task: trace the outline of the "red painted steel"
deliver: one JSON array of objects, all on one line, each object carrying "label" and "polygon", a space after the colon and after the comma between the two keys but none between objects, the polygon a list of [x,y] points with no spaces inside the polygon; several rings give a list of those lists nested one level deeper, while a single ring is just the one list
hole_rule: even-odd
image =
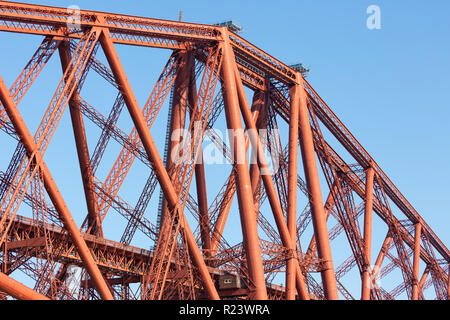
[{"label": "red painted steel", "polygon": [[13,297],[19,300],[40,300],[38,301],[50,300],[47,297],[27,287],[13,279],[0,272],[0,290],[9,294]]},{"label": "red painted steel", "polygon": [[370,280],[370,276],[372,241],[372,225],[373,219],[372,215],[373,205],[373,194],[374,172],[373,168],[369,168],[366,172],[366,183],[365,204],[364,227],[364,244],[365,262],[362,281],[362,300],[370,300],[370,291],[371,285]]},{"label": "red painted steel", "polygon": [[[60,299],[349,299],[377,300],[407,298],[415,300],[434,294],[435,299],[449,299],[450,281],[450,255],[448,249],[316,91],[298,72],[224,27],[82,10],[78,12],[78,21],[64,8],[0,1],[0,31],[44,36],[43,41],[9,90],[0,77],[0,131],[17,145],[8,167],[0,175],[0,299],[8,297],[27,300]],[[84,223],[78,227],[44,160],[47,148],[55,133],[67,105],[69,110],[87,213]],[[117,44],[166,49],[172,53],[143,108],[139,105],[116,49]],[[59,53],[63,76],[35,136],[31,135],[21,113],[21,101],[57,49]],[[108,117],[82,99],[82,90],[89,72],[95,72],[118,92]],[[153,124],[169,110],[165,162],[157,146],[161,135],[154,132]],[[227,161],[227,175],[222,180],[210,174],[211,146]],[[108,218],[116,212],[126,221],[119,242],[104,238],[109,231]],[[132,169],[143,164],[147,179],[144,188],[130,190],[126,181]],[[116,142],[122,149],[110,168],[105,164],[106,150]],[[122,110],[125,105],[134,127],[128,136],[121,127]],[[154,247],[150,250],[130,246],[139,231]],[[94,151],[90,152],[89,126],[99,127],[101,134]],[[36,283],[30,289],[13,279],[19,270]],[[156,213],[150,203],[155,190],[162,190],[161,206]],[[361,280],[360,292],[353,292],[347,285],[347,276]],[[188,161],[177,162],[172,151],[180,145]],[[387,235],[380,248],[374,248],[374,238],[388,228]],[[399,276],[394,286],[389,286],[384,280],[394,272]],[[214,129],[227,126],[229,141]],[[138,190],[136,206],[125,196]],[[108,172],[101,183],[96,171]],[[341,249],[351,253],[349,258],[342,260]],[[104,52],[106,63],[96,55],[98,49]],[[323,133],[323,127],[334,137],[334,142]],[[373,250],[380,250],[372,267]],[[277,164],[275,172],[269,172],[269,164]],[[31,208],[31,217],[26,215],[25,205]]]},{"label": "red painted steel", "polygon": [[224,85],[227,89],[225,93],[225,110],[228,127],[234,131],[230,133],[230,141],[232,141],[233,151],[237,177],[236,181],[243,236],[250,279],[254,288],[254,294],[252,298],[259,300],[267,299],[267,295],[264,277],[261,252],[257,228],[253,198],[250,177],[246,152],[244,132],[239,112],[239,101],[237,89],[235,81],[235,74],[233,69],[234,55],[229,41],[226,38],[223,45],[223,51],[224,59],[222,72]]}]

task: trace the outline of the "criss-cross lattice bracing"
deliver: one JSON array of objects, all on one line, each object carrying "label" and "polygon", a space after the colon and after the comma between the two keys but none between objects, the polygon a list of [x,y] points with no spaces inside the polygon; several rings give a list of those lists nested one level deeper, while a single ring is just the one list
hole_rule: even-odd
[{"label": "criss-cross lattice bracing", "polygon": [[[28,34],[44,38],[10,88],[0,77],[0,130],[4,156],[11,159],[0,173],[0,298],[33,299],[330,299],[449,299],[449,250],[383,171],[301,74],[224,27],[170,21],[82,10],[74,18],[68,9],[0,1],[0,32],[13,38]],[[131,84],[126,72],[124,51],[116,51],[120,45],[140,47],[148,51],[166,49],[170,56],[154,77],[146,76],[145,82],[138,88]],[[71,153],[76,155],[77,168],[69,170],[67,179],[77,179],[81,188],[75,197],[60,190],[61,173],[55,168],[52,156]],[[47,83],[53,78],[46,71],[55,59],[62,71],[55,81],[56,90],[49,101],[23,98],[33,94],[32,87],[44,77]],[[55,151],[52,147],[59,134],[75,142]],[[64,115],[67,110],[70,131],[65,133]],[[154,59],[147,59],[139,65],[157,64]],[[22,115],[32,109],[34,121]],[[137,102],[141,95],[148,97],[144,105]],[[94,86],[97,95],[85,89]]]}]

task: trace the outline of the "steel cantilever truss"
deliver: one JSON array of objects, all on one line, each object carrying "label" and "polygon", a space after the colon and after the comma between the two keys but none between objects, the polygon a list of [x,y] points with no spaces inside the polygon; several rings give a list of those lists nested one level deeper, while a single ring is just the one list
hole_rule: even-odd
[{"label": "steel cantilever truss", "polygon": [[[8,167],[0,172],[0,297],[22,299],[320,299],[448,299],[450,252],[424,220],[302,75],[224,27],[185,23],[81,10],[76,24],[67,9],[0,1],[0,31],[39,35],[45,38],[10,89],[0,77],[0,129],[17,144]],[[70,211],[43,158],[67,107],[70,113],[86,207],[84,223],[79,228],[72,217],[83,213]],[[118,44],[169,49],[172,53],[143,108],[139,105],[116,50]],[[63,76],[34,136],[20,113],[22,99],[51,58],[59,54]],[[81,93],[89,73],[96,73],[116,89],[116,99],[108,115],[104,115],[82,97]],[[147,172],[145,185],[134,207],[122,196],[129,173],[137,164]],[[228,163],[228,174],[219,185],[217,175],[211,178],[204,150],[208,139]],[[163,158],[152,133],[152,128],[157,118],[168,114],[167,133]],[[118,213],[125,221],[124,230],[114,241],[105,238],[109,227],[106,217]],[[236,241],[236,229],[231,236],[226,224],[235,210],[240,222],[242,238]],[[110,170],[104,158],[112,144],[120,145],[120,153]],[[91,153],[86,127],[97,127],[101,135]],[[144,235],[147,250],[132,246],[136,234]],[[123,117],[131,118],[133,129],[128,135],[119,123]],[[174,161],[173,150],[179,146],[189,161]],[[221,123],[229,129],[228,140],[213,129]],[[162,194],[159,208],[149,205],[157,190]],[[223,278],[241,279],[232,286],[223,286]],[[33,287],[22,285],[24,276],[34,283]],[[103,182],[97,171],[109,172]],[[97,56],[97,51],[103,51],[106,61]],[[279,164],[274,172],[269,172],[273,163]],[[247,99],[248,93],[253,93],[251,104]]]}]

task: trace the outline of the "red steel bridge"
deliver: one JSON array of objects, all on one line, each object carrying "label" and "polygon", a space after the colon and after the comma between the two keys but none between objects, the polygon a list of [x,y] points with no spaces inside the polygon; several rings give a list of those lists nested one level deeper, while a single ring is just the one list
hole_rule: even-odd
[{"label": "red steel bridge", "polygon": [[[81,10],[76,17],[68,9],[0,1],[0,31],[28,41],[32,35],[43,39],[15,81],[8,87],[0,76],[0,115],[1,143],[16,148],[2,147],[2,157],[12,158],[0,173],[0,298],[5,299],[104,300],[119,299],[179,300],[186,299],[390,300],[399,299],[449,299],[449,250],[390,179],[303,76],[301,70],[288,66],[247,41],[227,27],[197,24]],[[80,181],[83,210],[76,212],[68,205],[54,178],[47,149],[59,132],[64,111],[68,111],[78,164],[73,169]],[[166,49],[170,56],[155,83],[148,83],[148,101],[140,105],[117,51],[119,45]],[[55,92],[49,101],[35,101],[33,114],[40,124],[33,132],[22,114],[30,107],[21,101],[52,59],[58,59],[61,71],[54,79]],[[83,87],[90,87],[89,74],[96,74],[109,89],[115,91],[115,102],[106,109],[97,108],[83,98]],[[226,160],[224,175],[212,174],[203,150],[205,140],[209,140]],[[127,176],[137,166],[145,180],[126,184]],[[189,161],[176,161],[169,155],[179,145]],[[162,135],[153,126],[162,118],[167,132]],[[229,130],[227,139],[212,129],[221,125]],[[111,215],[121,219],[120,230],[108,223]],[[121,126],[121,118],[130,121],[131,129]],[[270,164],[275,161],[279,166],[269,174]],[[102,92],[102,86],[95,82],[96,92]],[[137,234],[146,240],[135,244]],[[158,205],[150,205],[152,198],[160,201]],[[119,150],[112,160],[109,151]],[[80,226],[73,219],[84,218]],[[131,193],[138,199],[126,200]]]}]

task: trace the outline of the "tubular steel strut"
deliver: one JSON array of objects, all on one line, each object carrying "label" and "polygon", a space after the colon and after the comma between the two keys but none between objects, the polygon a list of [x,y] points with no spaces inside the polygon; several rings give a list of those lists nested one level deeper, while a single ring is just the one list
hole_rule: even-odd
[{"label": "tubular steel strut", "polygon": [[[363,300],[449,298],[450,252],[422,217],[301,74],[224,27],[80,10],[77,20],[64,8],[0,1],[0,31],[40,36],[44,39],[9,89],[0,74],[0,129],[3,133],[2,142],[11,139],[16,145],[9,164],[0,175],[0,299],[165,299],[359,299]],[[78,167],[86,212],[70,211],[44,158],[68,105]],[[140,107],[116,48],[119,44],[170,50],[171,54],[154,85],[149,87],[148,101]],[[46,110],[34,106],[34,112],[43,118],[34,136],[22,116],[23,98],[57,51],[63,75]],[[95,72],[115,90],[114,102],[105,115],[83,98],[83,87],[90,85],[87,75]],[[228,171],[223,179],[212,174],[210,162],[211,150],[223,158]],[[124,219],[123,229],[114,240],[110,239],[110,217],[116,213]],[[154,123],[168,113],[167,136],[157,135]],[[131,191],[129,179],[135,167],[146,177],[143,188],[133,181]],[[343,244],[334,240],[343,235],[348,259],[340,261],[336,254]],[[394,271],[401,276],[393,286],[378,282]],[[359,290],[350,290],[346,278],[356,275],[361,280]],[[18,271],[36,283],[30,288],[15,280]],[[121,148],[114,162],[105,161],[116,143]],[[93,145],[89,128],[96,128],[101,133]],[[131,132],[121,128],[123,117],[133,124]],[[152,203],[155,192],[160,192],[161,198],[158,210]],[[379,234],[386,235],[379,249],[373,243]],[[157,146],[161,138],[166,144],[163,158]],[[224,135],[214,129],[221,125],[229,129]],[[79,227],[75,224],[74,215],[85,219]],[[128,199],[130,191],[137,195],[135,204]],[[239,229],[228,221],[238,216]],[[334,136],[332,147],[324,131]],[[96,55],[99,50],[104,52],[105,60]],[[284,281],[284,286],[275,286],[274,281]],[[346,159],[336,150],[346,150]],[[278,164],[273,173],[269,166]]]}]

